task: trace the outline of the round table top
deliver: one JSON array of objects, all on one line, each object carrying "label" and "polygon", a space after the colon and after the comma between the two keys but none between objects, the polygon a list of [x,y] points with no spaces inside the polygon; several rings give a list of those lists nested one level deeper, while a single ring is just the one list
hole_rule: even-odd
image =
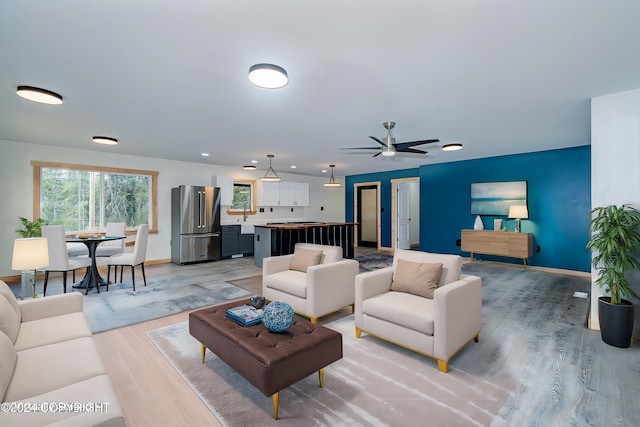
[{"label": "round table top", "polygon": [[126,236],[96,236],[86,237],[70,236],[66,238],[66,242],[78,242],[97,241],[95,242],[108,241],[117,240],[126,238]]}]

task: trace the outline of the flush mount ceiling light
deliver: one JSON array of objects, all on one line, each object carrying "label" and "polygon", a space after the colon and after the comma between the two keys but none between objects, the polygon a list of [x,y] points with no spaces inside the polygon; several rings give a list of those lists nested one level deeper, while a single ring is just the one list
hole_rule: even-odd
[{"label": "flush mount ceiling light", "polygon": [[454,143],[450,144],[447,144],[442,147],[442,150],[445,151],[453,151],[460,150],[463,148],[462,144],[458,143]]},{"label": "flush mount ceiling light", "polygon": [[244,164],[243,169],[248,170],[255,170],[256,168],[256,166],[254,165],[245,165]]},{"label": "flush mount ceiling light", "polygon": [[278,65],[262,63],[261,64],[257,64],[250,67],[248,78],[255,85],[263,88],[274,89],[284,87],[288,82],[288,76],[286,70]]},{"label": "flush mount ceiling light", "polygon": [[259,180],[263,181],[272,182],[277,182],[281,181],[281,179],[274,170],[271,165],[271,159],[274,158],[274,155],[270,154],[266,156],[269,158],[269,167],[266,172],[264,176]]},{"label": "flush mount ceiling light", "polygon": [[331,172],[331,176],[329,181],[325,183],[324,184],[325,187],[330,187],[332,188],[341,187],[341,185],[338,181],[337,183],[334,176],[334,169],[335,165],[333,163],[331,166],[330,164]]},{"label": "flush mount ceiling light", "polygon": [[117,145],[118,143],[118,139],[110,137],[104,136],[95,136],[92,138],[93,142],[105,145]]},{"label": "flush mount ceiling light", "polygon": [[36,102],[52,105],[58,105],[63,103],[63,99],[62,96],[54,92],[39,88],[28,86],[18,86],[16,91],[19,96],[26,99]]}]

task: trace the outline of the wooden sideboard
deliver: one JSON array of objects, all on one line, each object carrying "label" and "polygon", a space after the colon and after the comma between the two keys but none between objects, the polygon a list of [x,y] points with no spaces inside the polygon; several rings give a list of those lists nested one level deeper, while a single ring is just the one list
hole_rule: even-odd
[{"label": "wooden sideboard", "polygon": [[461,237],[461,248],[463,252],[470,252],[472,260],[475,254],[484,254],[519,258],[523,259],[524,267],[526,269],[527,263],[527,259],[533,255],[534,246],[532,233],[509,232],[485,230],[462,230]]}]

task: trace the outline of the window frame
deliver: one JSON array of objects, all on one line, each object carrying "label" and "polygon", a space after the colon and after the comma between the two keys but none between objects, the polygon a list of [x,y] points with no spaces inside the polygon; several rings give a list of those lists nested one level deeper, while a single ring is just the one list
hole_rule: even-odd
[{"label": "window frame", "polygon": [[[159,172],[155,171],[119,168],[89,165],[85,165],[55,162],[31,161],[33,168],[33,218],[41,218],[41,168],[52,168],[91,171],[120,174],[143,175],[151,177],[151,190],[149,195],[151,199],[150,207],[151,211],[151,224],[149,224],[149,233],[157,234],[158,230],[157,226],[158,222],[158,215],[157,211],[158,203],[158,178]],[[128,230],[125,234],[130,235],[136,232],[132,230]]]},{"label": "window frame", "polygon": [[[237,178],[233,178],[233,185],[235,186],[236,183],[244,185],[249,185],[251,189],[251,204],[250,209],[246,211],[246,215],[254,215],[257,213],[256,208],[256,202],[257,198],[256,193],[256,180],[248,179]],[[227,206],[227,215],[244,215],[244,209],[231,209],[231,206]]]}]

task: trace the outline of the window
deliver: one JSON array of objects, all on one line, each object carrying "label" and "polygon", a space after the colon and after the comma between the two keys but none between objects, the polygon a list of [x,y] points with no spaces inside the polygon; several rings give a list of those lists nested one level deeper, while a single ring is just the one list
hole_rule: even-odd
[{"label": "window", "polygon": [[255,180],[234,179],[233,186],[233,200],[232,205],[228,208],[227,213],[233,215],[242,214],[251,215],[255,214]]},{"label": "window", "polygon": [[34,218],[43,218],[48,224],[63,225],[68,232],[95,229],[103,230],[107,222],[125,222],[127,229],[133,229],[142,224],[148,224],[153,231],[157,231],[157,172],[78,165],[40,162],[32,162],[34,169]]}]

